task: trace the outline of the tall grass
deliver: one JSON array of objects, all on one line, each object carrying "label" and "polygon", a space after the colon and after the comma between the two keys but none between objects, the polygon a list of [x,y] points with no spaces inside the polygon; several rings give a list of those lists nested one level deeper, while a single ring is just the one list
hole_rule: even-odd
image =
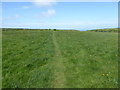
[{"label": "tall grass", "polygon": [[65,31],[63,32],[56,32],[58,42],[63,55],[66,59],[67,62],[66,65],[67,68],[65,73],[67,77],[67,82],[66,87],[77,88],[113,88],[117,87],[118,83],[118,43],[117,33],[106,33],[88,32],[69,32]]},{"label": "tall grass", "polygon": [[4,31],[3,34],[3,72],[3,89],[4,87],[15,88],[20,87],[29,88],[29,87],[33,88],[38,87],[36,88],[45,87],[50,87],[50,83],[52,79],[52,70],[48,63],[51,61],[54,55],[54,47],[52,42],[52,32],[46,31],[8,31]]},{"label": "tall grass", "polygon": [[[52,31],[28,30],[24,30],[14,31],[10,30],[10,31],[6,30],[8,31],[3,31],[3,48],[2,46],[3,50],[2,52],[3,56],[3,88],[50,88],[54,87],[53,82],[56,77],[54,77],[55,72],[57,72],[54,66],[56,62],[56,65],[60,64],[56,61],[57,57],[58,57],[58,60],[62,60],[63,57],[65,59],[61,63],[61,65],[64,65],[65,71],[61,71],[61,75],[65,74],[64,75],[65,80],[64,85],[65,88],[116,88],[118,84],[118,45],[117,41],[118,41],[117,33],[100,32],[100,33],[94,32],[90,32],[68,31]],[[55,42],[59,51],[56,56],[55,46],[53,42],[53,40],[57,40]],[[53,33],[55,34],[54,38],[56,39],[53,39]],[[57,56],[60,52],[61,55],[62,56]]]}]

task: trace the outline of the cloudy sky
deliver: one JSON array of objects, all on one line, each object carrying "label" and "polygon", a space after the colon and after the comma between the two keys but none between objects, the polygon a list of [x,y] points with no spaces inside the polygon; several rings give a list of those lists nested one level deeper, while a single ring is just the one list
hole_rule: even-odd
[{"label": "cloudy sky", "polygon": [[118,3],[116,2],[38,2],[38,0],[34,0],[34,2],[2,2],[2,27],[9,27],[29,28],[48,28],[67,29],[72,29],[85,30],[89,29],[106,28],[116,28],[117,26],[118,20],[117,22],[118,12]]}]

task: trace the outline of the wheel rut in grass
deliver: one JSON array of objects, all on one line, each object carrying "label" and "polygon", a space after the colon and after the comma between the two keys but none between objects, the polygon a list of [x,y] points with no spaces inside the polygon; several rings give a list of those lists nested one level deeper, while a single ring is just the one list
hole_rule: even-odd
[{"label": "wheel rut in grass", "polygon": [[59,48],[59,45],[58,45],[55,33],[57,32],[53,31],[53,43],[55,47],[55,54],[53,63],[54,67],[54,71],[55,69],[54,74],[53,88],[64,88],[65,83],[66,79],[64,73],[65,72],[64,59],[62,56],[61,52]]}]

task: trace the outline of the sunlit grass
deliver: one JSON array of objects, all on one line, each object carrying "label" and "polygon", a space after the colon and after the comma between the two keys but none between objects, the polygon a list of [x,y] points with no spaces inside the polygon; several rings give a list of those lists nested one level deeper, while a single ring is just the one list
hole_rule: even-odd
[{"label": "sunlit grass", "polygon": [[118,40],[117,33],[99,32],[90,32],[68,31],[41,31],[37,30],[35,31],[33,30],[15,31],[10,30],[12,31],[3,31],[3,52],[2,50],[3,58],[3,87],[6,88],[51,88],[53,87],[54,75],[55,68],[53,64],[51,63],[53,62],[58,63],[54,60],[58,57],[55,57],[56,54],[52,36],[54,32],[54,34],[56,39],[56,42],[60,50],[62,56],[60,56],[58,60],[60,60],[64,57],[65,72],[63,72],[66,79],[66,82],[64,82],[64,86],[68,88],[116,88],[118,84],[118,68],[117,64],[118,60]]}]

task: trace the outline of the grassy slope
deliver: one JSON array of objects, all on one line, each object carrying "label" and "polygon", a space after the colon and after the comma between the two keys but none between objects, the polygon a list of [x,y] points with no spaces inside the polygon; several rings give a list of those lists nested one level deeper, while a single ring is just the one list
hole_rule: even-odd
[{"label": "grassy slope", "polygon": [[78,88],[76,87],[83,88],[87,88],[94,87],[92,88],[98,87],[96,88],[104,87],[102,88],[109,87],[117,87],[117,39],[117,33],[102,33],[90,32],[68,31],[3,31],[3,78],[4,76],[3,83],[3,87],[33,87],[37,88],[44,87],[61,87]]}]

